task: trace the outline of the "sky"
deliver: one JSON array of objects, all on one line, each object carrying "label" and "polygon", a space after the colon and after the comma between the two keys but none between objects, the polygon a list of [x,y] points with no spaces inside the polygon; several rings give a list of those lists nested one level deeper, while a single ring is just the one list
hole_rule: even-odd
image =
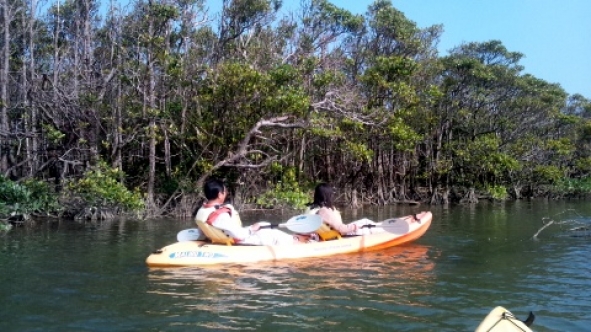
[{"label": "sky", "polygon": [[[578,93],[591,100],[591,0],[392,0],[393,7],[404,13],[407,18],[415,22],[419,28],[424,28],[437,24],[442,24],[444,29],[439,46],[440,56],[447,55],[448,50],[463,43],[500,40],[508,51],[525,54],[520,63],[524,68],[524,72],[551,83],[558,83],[570,95]],[[365,14],[373,0],[328,0],[333,4],[357,14]],[[296,2],[300,0],[284,0],[284,4]]]}]

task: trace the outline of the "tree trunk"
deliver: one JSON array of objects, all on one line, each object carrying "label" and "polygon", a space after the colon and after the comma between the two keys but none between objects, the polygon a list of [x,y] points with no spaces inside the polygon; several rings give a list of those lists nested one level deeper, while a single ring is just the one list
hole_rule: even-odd
[{"label": "tree trunk", "polygon": [[299,154],[298,173],[300,177],[301,175],[304,171],[305,148],[306,141],[305,136],[305,134],[302,134],[302,137],[300,147]]},{"label": "tree trunk", "polygon": [[166,127],[162,125],[161,129],[164,135],[165,159],[165,164],[166,174],[169,178],[170,177],[172,173],[171,168],[171,154],[170,141],[168,131]]},{"label": "tree trunk", "polygon": [[[147,67],[148,81],[148,105],[149,109],[148,113],[150,118],[149,123],[149,169],[147,189],[147,201],[146,203],[149,216],[156,210],[154,196],[156,165],[156,122],[154,112],[156,108],[155,95],[156,81],[153,65],[153,57],[150,50],[148,48],[147,61],[148,69]],[[153,18],[150,18],[148,30],[148,36],[153,36],[154,30],[154,26]]]},{"label": "tree trunk", "polygon": [[53,101],[55,104],[59,104],[58,99],[58,92],[60,68],[60,64],[61,60],[59,54],[60,47],[59,44],[59,40],[61,32],[60,2],[58,0],[57,8],[57,12],[54,32],[53,39],[53,64],[52,68],[53,72],[52,82],[53,94]]},{"label": "tree trunk", "polygon": [[123,142],[123,135],[121,131],[123,127],[123,121],[122,117],[120,101],[122,96],[121,88],[121,84],[122,83],[118,82],[117,91],[117,101],[112,109],[113,125],[112,133],[113,131],[112,157],[113,159],[112,166],[122,169],[122,151],[121,153]]},{"label": "tree trunk", "polygon": [[384,172],[383,165],[383,154],[379,145],[379,143],[376,147],[375,152],[376,168],[377,172],[375,184],[374,186],[377,186],[378,203],[381,205],[385,204],[385,196],[383,187],[382,183],[383,183]]},{"label": "tree trunk", "polygon": [[475,193],[475,189],[473,188],[474,187],[470,188],[468,193],[460,200],[460,203],[465,204],[474,204],[478,203],[478,198],[477,198]]},{"label": "tree trunk", "polygon": [[351,208],[355,209],[359,207],[359,204],[357,194],[357,190],[354,186],[351,191]]},{"label": "tree trunk", "polygon": [[[33,89],[36,76],[35,65],[35,30],[34,28],[36,19],[35,14],[37,10],[37,5],[36,0],[31,0],[31,14],[29,18],[28,27],[29,34],[28,38],[29,48],[29,57],[28,76],[26,71],[24,71],[24,95],[25,107],[28,111],[30,115],[30,121],[26,126],[28,134],[34,134],[37,130],[37,109],[33,104],[29,96],[29,89]],[[26,144],[28,167],[28,175],[33,176],[37,170],[38,164],[38,142],[37,135],[27,135]],[[28,85],[30,81],[31,86]]]},{"label": "tree trunk", "polygon": [[10,141],[6,135],[10,132],[9,127],[8,118],[9,98],[8,94],[9,72],[10,46],[10,25],[11,19],[10,6],[7,0],[0,0],[0,9],[2,13],[2,38],[3,42],[2,55],[2,59],[0,74],[0,174],[4,174],[8,169],[8,157]]}]

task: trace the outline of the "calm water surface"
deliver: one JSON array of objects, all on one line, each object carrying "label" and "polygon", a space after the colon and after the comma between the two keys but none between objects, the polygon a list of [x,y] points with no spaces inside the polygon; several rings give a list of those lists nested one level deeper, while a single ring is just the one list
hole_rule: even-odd
[{"label": "calm water surface", "polygon": [[[535,331],[591,331],[591,240],[590,233],[568,231],[572,227],[591,224],[591,206],[586,202],[533,202],[523,201],[499,204],[481,204],[477,206],[374,208],[342,212],[346,221],[366,217],[378,220],[431,208],[435,217],[431,228],[422,238],[412,244],[377,252],[284,262],[205,268],[148,269],[143,261],[151,251],[174,241],[177,231],[194,226],[189,220],[125,221],[78,224],[65,222],[15,229],[0,236],[0,331],[215,331],[219,330],[270,331],[472,331],[494,306],[503,305],[523,320],[531,310],[537,317],[533,327]],[[287,220],[291,215],[243,213],[245,224],[260,220],[276,221]],[[531,238],[550,219],[555,223],[543,230],[535,241]]]}]

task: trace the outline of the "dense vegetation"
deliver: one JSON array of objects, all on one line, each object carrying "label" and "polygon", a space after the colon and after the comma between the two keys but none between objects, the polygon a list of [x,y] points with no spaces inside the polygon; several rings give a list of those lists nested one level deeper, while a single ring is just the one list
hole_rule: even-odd
[{"label": "dense vegetation", "polygon": [[279,0],[224,0],[219,12],[207,12],[202,0],[133,1],[125,6],[93,0],[67,0],[39,6],[35,0],[0,0],[0,196],[0,216],[77,212],[80,217],[96,217],[97,211],[138,211],[149,217],[165,214],[188,215],[196,201],[202,181],[213,174],[227,179],[237,203],[268,207],[307,203],[310,189],[317,181],[329,181],[340,190],[340,203],[354,205],[418,201],[436,204],[460,201],[474,202],[482,196],[498,199],[543,196],[560,197],[585,194],[591,189],[591,101],[579,94],[569,95],[558,85],[523,73],[520,53],[507,50],[500,41],[465,43],[440,56],[436,48],[443,26],[420,28],[387,0],[376,0],[363,15],[355,15],[324,0],[305,0],[296,12],[283,11]]}]

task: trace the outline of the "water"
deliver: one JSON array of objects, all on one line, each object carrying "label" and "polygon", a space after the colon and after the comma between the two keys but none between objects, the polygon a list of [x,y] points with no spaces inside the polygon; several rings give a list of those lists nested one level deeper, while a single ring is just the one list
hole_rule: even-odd
[{"label": "water", "polygon": [[[591,266],[588,259],[591,248],[591,234],[569,231],[573,226],[591,224],[591,209],[586,202],[521,202],[482,204],[476,206],[371,208],[357,211],[342,211],[346,220],[368,217],[377,220],[431,208],[434,215],[432,228],[416,243],[377,252],[336,256],[331,258],[221,267],[168,269],[148,269],[143,262],[150,251],[174,241],[177,231],[195,226],[189,221],[162,220],[148,222],[135,220],[79,224],[64,222],[14,229],[0,237],[0,331],[215,331],[219,330],[274,331],[473,331],[486,314],[497,305],[503,305],[523,320],[531,310],[537,317],[532,328],[536,331],[591,331]],[[261,219],[273,221],[287,220],[291,215],[242,214],[246,224]],[[531,237],[550,219],[556,222],[542,231],[534,241]]]}]

